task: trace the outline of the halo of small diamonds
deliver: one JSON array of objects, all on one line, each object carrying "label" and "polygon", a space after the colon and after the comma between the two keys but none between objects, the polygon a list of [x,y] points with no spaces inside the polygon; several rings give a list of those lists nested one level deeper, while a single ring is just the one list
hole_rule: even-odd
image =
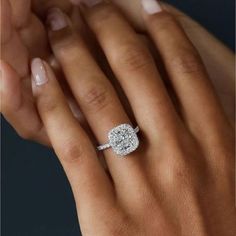
[{"label": "halo of small diamonds", "polygon": [[139,145],[139,140],[136,133],[137,131],[134,129],[133,129],[131,125],[127,124],[122,124],[114,128],[110,131],[108,135],[109,143],[115,153],[120,156],[125,156],[129,154],[137,149]]}]

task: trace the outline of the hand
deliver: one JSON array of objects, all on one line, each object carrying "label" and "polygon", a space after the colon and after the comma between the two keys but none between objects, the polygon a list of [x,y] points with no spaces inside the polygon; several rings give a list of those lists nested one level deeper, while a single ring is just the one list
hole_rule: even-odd
[{"label": "hand", "polygon": [[[49,62],[57,73],[57,77],[60,79],[63,90],[66,94],[74,114],[79,120],[83,127],[87,127],[85,120],[73,98],[64,81],[64,77],[54,58],[48,45],[47,36],[45,29],[40,20],[45,18],[45,14],[50,7],[57,5],[64,11],[73,15],[71,12],[76,12],[71,6],[68,0],[49,0],[51,1],[39,0],[35,1],[25,0],[20,2],[15,0],[2,0],[1,29],[2,35],[1,39],[2,53],[2,60],[0,64],[3,77],[1,84],[2,86],[1,92],[2,102],[1,110],[5,117],[16,130],[21,137],[39,142],[47,145],[51,145],[42,123],[39,118],[33,101],[32,94],[29,84],[29,76],[28,64],[32,57],[40,57]],[[206,65],[221,101],[232,122],[234,119],[234,64],[233,55],[214,39],[211,35],[189,18],[170,6],[166,6],[179,20],[193,42],[200,52]],[[144,32],[145,28],[140,12],[139,5],[139,0],[133,0],[131,5],[125,0],[113,0],[133,23],[139,32]],[[78,25],[78,21],[76,17],[72,17],[73,23]],[[127,105],[127,100],[121,95],[123,104]],[[211,53],[213,46],[215,54],[223,56],[220,58]],[[102,56],[100,59],[103,65],[104,58]],[[33,12],[29,9],[31,4]],[[15,55],[17,50],[17,58]],[[225,78],[222,82],[221,78]],[[126,106],[128,111],[130,109]]]},{"label": "hand", "polygon": [[[121,103],[114,88],[89,51],[82,37],[75,32],[70,26],[68,17],[58,9],[51,10],[48,17],[50,24],[49,36],[52,49],[65,74],[72,91],[99,143],[107,143],[107,131],[122,123],[137,123],[140,128],[140,147],[126,158],[119,159],[110,148],[103,152],[110,172],[109,177],[100,164],[94,147],[86,133],[71,113],[62,90],[49,65],[40,59],[33,60],[32,67],[33,78],[32,84],[38,110],[53,146],[69,179],[74,195],[81,227],[83,235],[115,235],[192,235],[235,235],[234,181],[233,167],[234,159],[234,133],[216,96],[205,69],[197,52],[173,16],[160,9],[159,5],[154,5],[152,11],[146,6],[143,15],[148,30],[159,51],[168,76],[167,84],[171,84],[171,91],[167,89],[149,51],[117,9],[111,4],[102,3],[91,7],[82,6],[82,13],[88,25],[95,35],[105,54],[109,63],[128,99],[135,117],[135,122],[131,120]],[[173,94],[177,99],[177,103],[172,102]]]},{"label": "hand", "polygon": [[39,56],[49,61],[51,57],[51,51],[48,45],[47,33],[44,26],[36,15],[31,10],[31,5],[34,10],[41,14],[49,7],[56,2],[64,11],[69,12],[71,5],[67,0],[61,1],[57,1],[53,0],[49,1],[36,1],[24,0],[20,1],[16,0],[1,0],[1,46],[2,50],[1,61],[1,71],[3,75],[1,83],[1,92],[2,98],[1,109],[4,115],[22,137],[32,139],[49,145],[49,140],[42,124],[36,110],[32,94],[30,83],[30,78],[29,63],[32,57]]}]

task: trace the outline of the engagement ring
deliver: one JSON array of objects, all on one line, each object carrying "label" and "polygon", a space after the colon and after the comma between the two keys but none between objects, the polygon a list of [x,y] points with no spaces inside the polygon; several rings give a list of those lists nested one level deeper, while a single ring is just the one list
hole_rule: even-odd
[{"label": "engagement ring", "polygon": [[127,124],[122,124],[112,129],[108,134],[108,138],[109,142],[106,144],[98,146],[97,148],[99,151],[104,150],[110,148],[112,148],[114,152],[118,155],[122,157],[127,155],[133,152],[138,148],[139,144],[139,140],[137,134],[139,131],[139,127],[136,127],[134,130],[131,125]]}]

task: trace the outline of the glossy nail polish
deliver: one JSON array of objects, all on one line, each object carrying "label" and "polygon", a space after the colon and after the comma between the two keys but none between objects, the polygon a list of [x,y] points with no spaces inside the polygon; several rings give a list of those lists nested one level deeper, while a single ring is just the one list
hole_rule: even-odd
[{"label": "glossy nail polish", "polygon": [[150,15],[158,13],[162,11],[162,9],[160,5],[157,0],[142,0],[142,6],[145,12]]},{"label": "glossy nail polish", "polygon": [[31,69],[33,77],[33,79],[34,83],[38,86],[40,86],[48,82],[48,78],[47,77],[45,68],[43,62],[40,58],[37,58],[33,59],[33,60],[31,64]]},{"label": "glossy nail polish", "polygon": [[65,14],[58,8],[51,8],[48,13],[47,21],[52,31],[57,31],[62,29],[66,27],[67,27],[68,23]]}]

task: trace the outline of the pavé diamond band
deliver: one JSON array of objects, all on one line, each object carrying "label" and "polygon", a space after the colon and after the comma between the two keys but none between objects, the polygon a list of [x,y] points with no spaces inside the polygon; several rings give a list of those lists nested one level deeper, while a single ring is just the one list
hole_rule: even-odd
[{"label": "pav\u00e9 diamond band", "polygon": [[115,153],[120,156],[125,156],[131,153],[137,149],[139,145],[139,140],[137,134],[139,131],[139,127],[136,127],[134,130],[131,125],[127,124],[122,124],[112,129],[108,134],[108,138],[109,142],[106,144],[98,146],[97,149],[100,151],[110,148],[112,148]]}]

